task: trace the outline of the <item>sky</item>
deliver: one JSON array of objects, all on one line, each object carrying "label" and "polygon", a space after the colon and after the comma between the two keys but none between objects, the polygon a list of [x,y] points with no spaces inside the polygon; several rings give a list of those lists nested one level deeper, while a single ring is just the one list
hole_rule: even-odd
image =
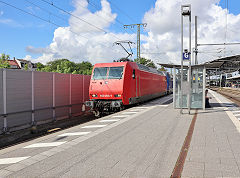
[{"label": "sky", "polygon": [[[136,58],[136,37],[137,28],[124,29],[122,25],[141,23],[147,23],[147,27],[141,29],[141,56],[152,60],[156,63],[180,63],[181,52],[180,29],[180,8],[182,4],[191,4],[192,8],[192,33],[194,28],[194,16],[198,15],[198,43],[211,43],[240,42],[240,37],[239,33],[240,25],[240,0],[146,0],[142,1],[136,0],[53,0],[0,0],[0,53],[9,54],[11,58],[16,57],[38,62],[46,63],[55,59],[66,58],[72,61],[77,62],[88,61],[94,64],[101,62],[110,62],[127,56],[127,53],[118,45],[114,45],[115,41],[129,40],[135,43],[132,46],[134,53],[132,59]],[[200,63],[222,57],[240,54],[239,45],[233,46],[207,46],[199,47],[198,59]],[[184,21],[184,48],[188,48],[187,23],[186,18]],[[192,34],[192,48],[194,44],[194,32]]]}]

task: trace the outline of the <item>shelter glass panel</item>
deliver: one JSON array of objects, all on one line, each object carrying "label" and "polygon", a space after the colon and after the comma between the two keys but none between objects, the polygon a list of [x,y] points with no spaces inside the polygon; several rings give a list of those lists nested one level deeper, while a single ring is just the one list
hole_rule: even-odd
[{"label": "shelter glass panel", "polygon": [[203,68],[193,68],[192,70],[192,74],[191,79],[192,77],[191,84],[192,88],[191,95],[191,108],[202,108],[203,104]]},{"label": "shelter glass panel", "polygon": [[[176,80],[175,87],[176,85],[174,93],[175,95],[175,108],[181,108],[181,69],[176,69],[176,78],[175,82]],[[183,103],[182,107],[184,108],[187,108],[187,87],[188,89],[187,74],[188,70],[187,69],[183,69],[183,87],[182,85],[183,92],[183,96],[182,105]]]}]

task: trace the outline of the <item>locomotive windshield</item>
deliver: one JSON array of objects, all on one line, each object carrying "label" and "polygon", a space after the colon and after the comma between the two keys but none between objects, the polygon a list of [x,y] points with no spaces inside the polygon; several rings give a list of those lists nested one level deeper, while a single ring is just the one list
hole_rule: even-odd
[{"label": "locomotive windshield", "polygon": [[109,71],[108,79],[121,79],[123,74],[123,67],[111,67],[110,66]]},{"label": "locomotive windshield", "polygon": [[124,67],[98,67],[100,68],[95,68],[93,74],[93,78],[94,80],[103,79],[121,79],[123,74],[123,71]]},{"label": "locomotive windshield", "polygon": [[106,79],[108,68],[106,67],[102,67],[100,68],[95,68],[94,70],[93,77],[94,81],[96,79]]}]

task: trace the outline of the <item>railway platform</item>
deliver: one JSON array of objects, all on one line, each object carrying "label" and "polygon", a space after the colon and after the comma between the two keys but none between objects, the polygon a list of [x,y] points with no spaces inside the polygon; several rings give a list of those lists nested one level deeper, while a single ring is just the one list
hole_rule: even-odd
[{"label": "railway platform", "polygon": [[186,177],[240,177],[240,124],[238,118],[240,115],[240,108],[224,97],[214,91],[210,91],[212,108],[196,111],[191,109],[191,114],[180,114],[179,110],[173,108],[171,95],[157,99],[143,105],[130,108],[126,110],[70,128],[23,143],[0,150],[0,177],[171,177],[179,176]]}]

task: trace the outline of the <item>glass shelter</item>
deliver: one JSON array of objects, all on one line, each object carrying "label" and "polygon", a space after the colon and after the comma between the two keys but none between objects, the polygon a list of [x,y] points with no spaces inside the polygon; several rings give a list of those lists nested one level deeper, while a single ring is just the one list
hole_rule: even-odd
[{"label": "glass shelter", "polygon": [[[236,71],[240,69],[240,55],[236,55],[234,56],[230,56],[213,60],[202,64],[196,65],[191,66],[191,70],[190,71],[188,66],[183,66],[183,83],[181,87],[181,65],[168,64],[164,64],[158,63],[160,65],[166,68],[173,68],[173,100],[174,108],[200,109],[205,109],[205,98],[206,78],[207,78],[206,74],[208,74],[209,82],[210,85],[210,78],[213,76],[220,75]],[[221,87],[225,85],[222,84],[221,78],[219,82]],[[181,89],[182,91],[182,100],[181,97]]]},{"label": "glass shelter", "polygon": [[[173,68],[173,102],[174,108],[195,109],[205,109],[205,98],[206,76],[206,69],[205,65],[197,65],[191,66],[191,70],[190,71],[188,66],[183,66],[183,84],[181,84],[181,65],[167,64],[159,64],[162,66],[168,68]],[[182,91],[182,100],[181,97],[181,89]]]},{"label": "glass shelter", "polygon": [[[182,108],[199,109],[205,109],[205,86],[206,70],[203,66],[193,67],[192,66],[190,81],[188,81],[189,70],[187,66],[184,66],[183,73],[183,83],[181,87],[181,67],[179,66],[173,66],[173,100],[174,108]],[[182,101],[181,98],[181,90],[183,91],[182,97]]]}]

